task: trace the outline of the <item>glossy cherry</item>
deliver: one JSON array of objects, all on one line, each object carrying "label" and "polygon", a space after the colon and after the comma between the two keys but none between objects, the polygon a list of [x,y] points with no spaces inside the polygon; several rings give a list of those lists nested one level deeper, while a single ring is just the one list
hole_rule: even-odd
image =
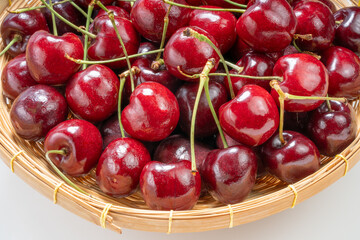
[{"label": "glossy cherry", "polygon": [[360,53],[360,31],[359,27],[360,11],[360,7],[346,7],[348,8],[343,8],[337,11],[334,15],[335,21],[342,21],[340,25],[337,25],[336,29],[335,38],[335,44],[348,48],[356,53]]},{"label": "glossy cherry", "polygon": [[[125,18],[129,20],[130,20],[130,16],[129,12],[128,12],[124,9],[120,7],[114,6],[106,6],[106,8],[110,11],[112,11],[115,17],[120,17]],[[108,13],[102,9],[101,8],[96,16],[96,18],[98,18],[102,16],[108,16]]]},{"label": "glossy cherry", "polygon": [[333,46],[329,48],[320,55],[322,56],[321,60],[327,68],[329,75],[329,88],[328,92],[330,96],[343,97],[350,98],[350,99],[358,97],[360,94],[360,60],[358,56],[354,53],[346,48]]},{"label": "glossy cherry", "polygon": [[132,8],[132,2],[120,0],[115,0],[115,5],[120,7],[127,11],[129,13],[131,12]]},{"label": "glossy cherry", "polygon": [[[169,7],[169,5],[164,3],[162,0],[137,0],[132,8],[131,15],[131,19],[134,25],[140,34],[145,38],[151,41],[156,42],[160,42],[162,38],[163,28],[164,22],[164,18]],[[167,30],[166,37],[168,39],[174,34],[176,30],[180,28],[188,25],[189,17],[191,10],[187,8],[183,8],[175,6],[172,6],[169,15],[169,22]],[[187,5],[185,0],[175,0],[174,2]]]},{"label": "glossy cherry", "polygon": [[125,131],[129,133],[133,137],[140,140],[153,142],[162,140],[170,135],[177,125],[180,113],[178,103],[173,93],[161,84],[154,82],[145,82],[138,86],[131,95],[130,100],[130,104],[123,109],[122,114],[122,121]]},{"label": "glossy cherry", "polygon": [[224,131],[231,137],[243,144],[250,146],[257,146],[262,144],[272,136],[279,126],[279,114],[275,102],[269,93],[264,89],[256,85],[246,85],[240,90],[235,98],[229,102],[221,106],[219,110],[219,117],[220,123]]},{"label": "glossy cherry", "polygon": [[172,210],[176,211],[192,209],[198,200],[201,189],[201,178],[199,172],[193,175],[191,171],[191,163],[187,161],[183,161],[175,163],[161,163],[156,161],[152,161],[145,166],[141,174],[140,181],[140,187],[144,200],[148,207],[154,210]]},{"label": "glossy cherry", "polygon": [[[138,51],[138,53],[145,53],[151,51],[156,50],[159,48],[156,45],[150,42],[141,42]],[[144,55],[140,56],[136,59],[142,58],[146,58],[152,61],[156,59],[157,54],[155,53],[156,54]]]},{"label": "glossy cherry", "polygon": [[[219,48],[223,54],[227,52],[234,44],[237,38],[236,31],[236,22],[237,20],[233,14],[229,12],[217,11],[195,10],[191,12],[190,17],[189,26],[196,26],[206,31],[213,36],[219,45]],[[217,8],[219,7],[207,6],[201,6],[207,8]]]},{"label": "glossy cherry", "polygon": [[19,41],[11,46],[7,52],[12,56],[16,56],[25,52],[27,45],[29,39],[36,31],[43,30],[48,32],[49,30],[46,20],[44,16],[41,12],[37,10],[32,10],[34,11],[30,11],[18,14],[11,14],[13,13],[8,14],[2,22],[1,27],[1,35],[4,45],[7,45],[14,39],[15,35],[19,35],[21,37],[21,41]]},{"label": "glossy cherry", "polygon": [[44,31],[39,31],[34,33],[29,40],[26,55],[26,59],[31,76],[39,83],[50,85],[57,85],[66,83],[73,74],[79,70],[80,65],[66,58],[65,55],[69,56],[76,59],[82,59],[84,53],[83,46],[79,37],[72,33],[67,33],[58,37]]},{"label": "glossy cherry", "polygon": [[320,51],[328,48],[332,43],[334,39],[335,35],[335,21],[331,11],[326,5],[320,2],[314,1],[306,1],[300,3],[295,6],[294,11],[298,24],[297,23],[296,34],[302,35],[311,34],[312,38],[311,40],[306,40],[299,37],[296,41],[297,46],[302,50],[313,51],[319,52]]},{"label": "glossy cherry", "polygon": [[[190,135],[191,123],[192,115],[196,97],[198,91],[199,85],[198,83],[186,83],[179,88],[176,93],[176,97],[179,103],[180,111],[180,117],[179,124],[181,129],[185,134]],[[195,137],[199,138],[208,137],[214,134],[218,131],[215,121],[213,119],[211,111],[204,91],[201,96],[197,112],[197,115],[195,125]],[[218,112],[220,106],[227,102],[228,96],[226,89],[223,85],[217,82],[209,82],[209,88],[210,98],[216,112]]]},{"label": "glossy cherry", "polygon": [[297,4],[300,4],[304,2],[313,1],[320,2],[324,4],[330,9],[332,13],[335,13],[337,10],[335,4],[330,0],[296,0],[292,1],[288,1],[291,2],[291,5],[293,8],[296,7]]},{"label": "glossy cherry", "polygon": [[289,4],[286,0],[252,0],[248,3],[246,12],[242,14],[240,18],[238,19],[236,28],[238,36],[247,44],[255,50],[263,52],[271,52],[280,51],[290,44],[295,33],[297,22],[293,11]]},{"label": "glossy cherry", "polygon": [[28,88],[38,83],[31,77],[26,61],[25,54],[21,54],[16,57],[8,62],[3,69],[2,73],[1,78],[3,93],[5,96],[11,99],[15,99],[19,94]]},{"label": "glossy cherry", "polygon": [[145,165],[151,161],[150,155],[144,145],[135,139],[129,138],[121,138],[115,140],[109,144],[101,155],[96,171],[96,181],[102,191],[107,194],[114,197],[125,197],[135,192],[139,184],[140,175]]},{"label": "glossy cherry", "polygon": [[[273,75],[283,77],[283,81],[279,83],[280,87],[283,92],[295,95],[304,96],[312,96],[325,97],[327,94],[329,82],[326,68],[318,59],[308,54],[298,53],[300,54],[293,54],[282,57],[276,63],[273,70]],[[297,100],[289,99],[285,101],[285,110],[291,112],[304,112],[313,110],[322,104],[323,100]],[[279,104],[278,94],[273,88],[271,93],[276,102]]]},{"label": "glossy cherry", "polygon": [[303,135],[299,133],[291,131],[284,131],[283,136],[286,143],[283,145],[280,140],[278,134],[276,134],[269,139],[263,146],[262,151],[264,164],[269,172],[281,180],[290,184],[298,181],[317,171],[320,167],[320,155],[318,150],[314,143]]},{"label": "glossy cherry", "polygon": [[86,69],[77,73],[71,77],[66,87],[66,99],[72,112],[79,117],[92,122],[99,122],[105,120],[117,110],[119,86],[120,86],[118,78],[112,70],[105,66],[101,65],[92,65]]},{"label": "glossy cherry", "polygon": [[356,138],[357,130],[356,114],[352,106],[347,104],[336,101],[330,101],[331,111],[328,107],[326,103],[324,103],[311,114],[307,128],[310,139],[316,144],[321,154],[332,157],[340,153]]},{"label": "glossy cherry", "polygon": [[58,154],[50,154],[49,156],[53,163],[62,171],[68,175],[73,176],[80,176],[88,173],[92,168],[96,166],[102,151],[102,139],[99,130],[93,125],[87,121],[76,119],[72,119],[63,122],[54,127],[46,136],[44,144],[45,153],[51,150],[60,150],[64,151],[64,155]]},{"label": "glossy cherry", "polygon": [[31,87],[22,92],[16,99],[12,105],[10,112],[10,119],[15,132],[21,137],[27,140],[37,141],[43,139],[50,130],[58,124],[66,119],[68,112],[66,100],[55,88],[48,86],[39,84]]},{"label": "glossy cherry", "polygon": [[241,202],[246,198],[251,191],[255,183],[257,170],[257,158],[253,150],[248,147],[242,146],[235,146],[224,149],[219,149],[211,151],[208,155],[203,165],[201,173],[204,182],[212,196],[219,201],[226,204],[232,204]]},{"label": "glossy cherry", "polygon": [[[167,68],[170,73],[176,77],[183,80],[190,81],[198,81],[198,79],[192,79],[185,76],[180,72],[179,73],[178,66],[181,70],[181,71],[189,75],[197,74],[201,73],[207,61],[212,58],[215,59],[215,65],[211,72],[215,72],[219,63],[219,56],[215,51],[209,44],[205,42],[201,42],[196,38],[192,36],[188,36],[188,28],[185,27],[180,29],[175,32],[169,40],[165,47],[164,54],[164,61]],[[210,35],[205,31],[197,27],[189,27],[193,30],[208,37],[215,46],[218,47],[218,43],[216,42],[215,38]]]}]

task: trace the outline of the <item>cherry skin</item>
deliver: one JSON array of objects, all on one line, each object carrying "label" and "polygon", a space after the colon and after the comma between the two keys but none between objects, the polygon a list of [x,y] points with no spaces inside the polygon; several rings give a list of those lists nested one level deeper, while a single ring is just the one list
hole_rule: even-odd
[{"label": "cherry skin", "polygon": [[91,122],[99,122],[105,120],[117,110],[118,99],[118,95],[120,84],[118,79],[114,72],[106,66],[100,65],[92,65],[86,69],[77,73],[71,77],[66,87],[66,91],[65,96],[70,108],[75,115]]},{"label": "cherry skin", "polygon": [[[93,0],[74,0],[75,3],[85,8],[89,7],[88,6],[92,1]],[[100,0],[101,3],[106,6],[108,5],[112,5],[110,4],[112,3],[116,0]],[[95,4],[95,8],[100,8],[96,5],[98,4]]]},{"label": "cherry skin", "polygon": [[204,182],[212,196],[217,200],[225,204],[234,204],[243,201],[251,191],[255,183],[257,170],[257,159],[255,153],[249,147],[241,146],[234,146],[224,149],[219,149],[211,151],[208,155],[203,165],[201,173]]},{"label": "cherry skin", "polygon": [[354,53],[346,48],[333,46],[329,48],[320,55],[322,56],[321,60],[327,68],[329,75],[329,88],[328,92],[330,96],[343,97],[350,98],[350,99],[358,97],[360,94],[360,60],[358,56]]},{"label": "cherry skin", "polygon": [[150,155],[144,145],[135,139],[129,138],[122,138],[115,140],[109,144],[101,155],[96,171],[96,181],[102,191],[108,195],[115,197],[125,197],[130,195],[136,191],[140,180],[140,175],[145,165],[151,161]]},{"label": "cherry skin", "polygon": [[[131,19],[134,25],[140,34],[145,38],[153,42],[160,42],[162,38],[163,27],[164,23],[164,18],[169,7],[169,5],[164,3],[162,0],[137,0],[132,8],[131,15]],[[187,26],[189,19],[190,9],[173,6],[172,7],[169,14],[169,21],[166,35],[166,39],[170,38],[176,30],[182,27]],[[185,0],[174,0],[174,2],[187,5]]]},{"label": "cherry skin", "polygon": [[335,4],[330,0],[293,0],[295,1],[291,1],[291,5],[293,8],[297,6],[297,5],[302,3],[304,2],[313,1],[320,2],[324,4],[330,9],[332,13],[335,13],[337,10]]},{"label": "cherry skin", "polygon": [[360,53],[360,31],[359,27],[360,11],[360,7],[346,7],[348,8],[343,8],[337,11],[334,15],[335,21],[342,21],[341,24],[336,27],[335,40],[336,44],[347,48],[358,54]]},{"label": "cherry skin", "polygon": [[161,84],[154,82],[145,82],[138,86],[131,95],[130,100],[130,104],[123,109],[122,114],[122,121],[124,129],[127,132],[133,137],[140,140],[154,142],[162,140],[170,135],[177,125],[180,113],[178,103],[173,93]]},{"label": "cherry skin", "polygon": [[227,103],[221,106],[219,110],[219,120],[223,129],[230,137],[243,144],[250,146],[256,146],[260,145],[270,138],[276,131],[279,125],[279,113],[275,102],[269,93],[264,89],[256,85],[246,85],[240,90],[235,98]]},{"label": "cherry skin", "polygon": [[121,7],[122,8],[128,12],[129,13],[131,12],[132,8],[131,2],[120,0],[115,0],[115,6]]},{"label": "cherry skin", "polygon": [[[236,34],[236,23],[237,19],[231,12],[215,11],[195,10],[191,12],[190,17],[189,26],[196,26],[206,31],[213,36],[219,45],[219,48],[223,54],[227,52],[234,44],[236,40],[237,35]],[[201,6],[208,8],[218,8],[220,7],[206,6]]]},{"label": "cherry skin", "polygon": [[7,97],[11,99],[15,99],[19,94],[28,88],[38,83],[31,77],[26,61],[25,54],[21,54],[16,57],[8,62],[5,66],[2,72],[1,79],[3,91],[3,94]]},{"label": "cherry skin", "polygon": [[[167,68],[170,73],[176,77],[182,80],[189,81],[198,81],[198,79],[192,79],[185,76],[178,70],[178,66],[181,70],[181,71],[189,75],[200,74],[202,71],[207,61],[212,58],[215,60],[214,68],[212,68],[211,72],[215,72],[219,63],[219,56],[215,51],[209,44],[205,42],[201,42],[196,38],[191,36],[187,36],[188,28],[184,27],[186,28],[181,28],[175,32],[169,40],[165,47],[164,54],[164,61]],[[215,38],[210,35],[205,31],[200,28],[196,27],[189,27],[193,30],[208,37],[215,46],[218,47],[218,43],[216,42]]]},{"label": "cherry skin", "polygon": [[[157,46],[150,42],[141,42],[138,51],[138,53],[145,53],[150,51],[157,50],[158,48]],[[154,54],[144,55],[137,57],[137,59],[144,58],[146,58],[152,61],[156,59],[157,54],[156,53]]]},{"label": "cherry skin", "polygon": [[262,151],[264,164],[269,172],[284,182],[291,184],[296,182],[304,178],[317,171],[320,167],[320,154],[314,143],[303,135],[299,133],[291,131],[284,131],[283,136],[286,143],[282,144],[277,133],[269,139],[263,146]]},{"label": "cherry skin", "polygon": [[183,161],[175,163],[161,163],[156,161],[152,161],[145,166],[141,174],[140,181],[140,187],[144,200],[148,207],[154,210],[172,210],[176,211],[192,209],[198,200],[200,195],[201,187],[201,178],[199,172],[193,175],[191,171],[191,163],[187,161]]},{"label": "cherry skin", "polygon": [[357,128],[356,115],[354,110],[352,106],[348,104],[343,103],[336,101],[330,101],[331,109],[329,111],[327,104],[323,103],[319,108],[312,112],[307,128],[310,139],[315,143],[319,150],[321,154],[331,157],[341,153],[356,137],[357,132]]},{"label": "cherry skin", "polygon": [[228,53],[229,57],[235,62],[239,61],[243,56],[252,51],[254,51],[252,47],[251,47],[242,40],[241,37],[237,37],[236,42]]},{"label": "cherry skin", "polygon": [[10,119],[16,133],[24,139],[34,141],[42,140],[50,130],[58,124],[66,119],[68,112],[66,100],[55,88],[45,85],[40,84],[31,87],[22,92],[15,100],[12,105],[10,112]]},{"label": "cherry skin", "polygon": [[[106,6],[106,8],[110,11],[112,11],[115,17],[121,17],[130,20],[130,16],[129,12],[128,12],[124,9],[120,7],[114,6]],[[102,16],[108,16],[108,13],[102,9],[101,8],[96,16],[96,18],[98,18]]]},{"label": "cherry skin", "polygon": [[49,29],[45,17],[40,11],[35,10],[17,14],[13,14],[11,13],[6,16],[1,25],[1,35],[4,45],[8,45],[14,38],[16,34],[21,36],[21,40],[11,46],[7,52],[14,57],[25,52],[29,38],[37,31],[42,30],[49,32]]},{"label": "cherry skin", "polygon": [[309,123],[309,112],[286,112],[285,110],[284,115],[284,128],[285,130],[289,130],[301,133],[305,135],[306,135],[306,132],[307,126]]},{"label": "cherry skin", "polygon": [[[66,2],[61,4],[57,4],[53,6],[53,9],[63,17],[69,21],[77,26],[85,25],[85,21],[86,21],[85,17],[74,7],[68,2]],[[71,27],[61,20],[55,16],[55,22],[57,27],[58,35],[62,35],[68,32],[72,32],[76,34],[79,33],[75,29]],[[44,15],[48,23],[51,32],[53,32],[52,25],[53,27],[52,19],[52,15],[50,11],[46,8],[42,8],[41,11]],[[63,0],[52,0],[53,4],[61,1]],[[49,0],[45,1],[49,4]]]},{"label": "cherry skin", "polygon": [[[273,75],[283,77],[283,81],[279,83],[280,87],[283,92],[295,95],[304,96],[312,96],[325,97],[327,94],[329,82],[326,68],[318,59],[308,54],[298,53],[300,54],[293,54],[282,57],[276,63],[273,70]],[[287,99],[284,106],[285,110],[291,112],[301,112],[310,111],[315,109],[322,104],[323,100],[295,100]],[[272,88],[271,94],[277,103],[279,105],[278,93]]]},{"label": "cherry skin", "polygon": [[79,37],[72,33],[67,33],[58,37],[44,31],[38,31],[32,35],[28,42],[26,54],[26,59],[31,76],[40,84],[55,85],[65,84],[73,74],[78,71],[81,65],[78,64],[66,58],[65,55],[69,56],[76,59],[82,59],[84,53],[83,46]]},{"label": "cherry skin", "polygon": [[331,11],[326,5],[320,2],[314,1],[307,1],[299,3],[295,6],[294,11],[298,24],[297,23],[296,34],[302,35],[309,34],[313,35],[311,40],[305,40],[300,38],[296,40],[296,43],[300,49],[310,51],[320,51],[328,48],[332,43],[334,39],[335,35],[335,21]]},{"label": "cherry skin", "polygon": [[[223,0],[206,0],[205,2],[209,5],[219,6],[223,8],[237,8],[237,7],[230,3],[228,3]],[[246,4],[247,2],[247,0],[232,0],[233,2],[241,4]]]},{"label": "cherry skin", "polygon": [[247,44],[255,50],[262,52],[275,52],[283,49],[290,44],[295,33],[297,22],[293,11],[289,4],[286,0],[252,0],[248,3],[246,12],[242,14],[240,18],[238,19],[236,28],[238,36]]},{"label": "cherry skin", "polygon": [[45,152],[52,150],[63,150],[66,155],[54,154],[50,154],[49,156],[53,163],[62,171],[68,175],[73,176],[81,176],[89,173],[92,168],[96,166],[102,151],[102,139],[99,130],[93,125],[87,121],[76,119],[72,119],[63,122],[54,127],[47,135],[45,139],[44,146]]},{"label": "cherry skin", "polygon": [[[198,92],[199,84],[197,83],[186,83],[179,88],[176,93],[176,97],[179,103],[180,111],[180,117],[179,124],[181,129],[185,134],[190,135],[191,123],[192,115],[197,93]],[[195,124],[195,137],[200,138],[208,137],[214,134],[218,131],[216,124],[214,120],[204,91],[203,92],[199,102]],[[210,98],[216,112],[218,112],[220,106],[227,102],[228,98],[227,92],[225,87],[221,84],[217,82],[209,82],[209,90]]]},{"label": "cherry skin", "polygon": [[[96,18],[90,27],[91,32],[98,36],[94,39],[93,39],[88,49],[88,53],[89,59],[97,61],[100,60],[107,60],[115,58],[120,58],[125,56],[124,52],[111,22],[111,21],[107,15],[104,15]],[[140,42],[140,37],[130,20],[120,17],[114,17],[115,23],[122,39],[128,55],[132,55],[137,53]],[[122,61],[120,61],[104,64],[104,65],[114,69],[118,69],[128,66],[125,60]]]}]

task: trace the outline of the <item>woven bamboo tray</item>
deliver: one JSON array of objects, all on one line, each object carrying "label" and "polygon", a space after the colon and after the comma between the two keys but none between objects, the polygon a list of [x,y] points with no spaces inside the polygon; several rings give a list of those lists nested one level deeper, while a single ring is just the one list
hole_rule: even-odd
[{"label": "woven bamboo tray", "polygon": [[[289,186],[270,176],[266,176],[257,180],[257,184],[245,202],[228,206],[217,202],[210,197],[206,197],[200,200],[193,210],[187,211],[153,211],[148,209],[139,193],[123,199],[116,199],[103,195],[95,183],[93,171],[86,177],[72,179],[76,184],[91,194],[91,198],[78,192],[64,183],[49,166],[45,161],[42,143],[35,143],[26,141],[15,135],[9,119],[9,111],[11,103],[4,97],[0,97],[0,157],[10,169],[12,159],[14,173],[39,192],[52,200],[57,197],[56,203],[87,220],[101,226],[121,233],[121,228],[126,228],[146,231],[161,232],[198,232],[226,228],[258,220],[290,208],[314,195],[332,184],[345,175],[360,159],[360,136],[358,128],[357,137],[340,156],[333,158],[322,158],[322,168],[310,176],[294,184]],[[40,0],[15,0],[10,8],[12,10],[21,7],[39,5]],[[337,7],[351,6],[358,4],[353,0],[333,0]],[[0,0],[0,24],[6,15],[7,0]],[[360,108],[359,99],[351,102],[356,111],[359,127],[360,125]],[[0,73],[9,59],[7,55],[0,58]],[[0,50],[4,47],[0,38]]]}]

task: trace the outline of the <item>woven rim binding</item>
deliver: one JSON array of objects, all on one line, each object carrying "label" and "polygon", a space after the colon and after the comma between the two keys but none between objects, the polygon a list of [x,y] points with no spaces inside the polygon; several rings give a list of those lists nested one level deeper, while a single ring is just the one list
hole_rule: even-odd
[{"label": "woven rim binding", "polygon": [[[89,193],[91,197],[82,194],[65,184],[60,184],[63,182],[45,161],[42,143],[36,143],[28,142],[15,135],[9,119],[10,100],[0,97],[0,157],[9,167],[13,162],[14,172],[21,178],[35,189],[53,201],[56,197],[56,203],[87,220],[117,232],[121,232],[121,227],[138,230],[169,233],[182,232],[198,232],[231,227],[261,219],[289,208],[293,207],[324,189],[345,175],[360,159],[360,135],[358,130],[356,139],[338,156],[334,158],[322,158],[322,168],[310,176],[294,184],[289,186],[270,176],[266,176],[259,179],[249,197],[242,203],[230,205],[225,205],[217,202],[208,196],[200,200],[193,210],[185,211],[154,211],[147,208],[139,192],[126,198],[120,199],[111,198],[101,193],[94,180],[94,170],[87,176],[79,178],[71,178],[75,183]],[[11,11],[20,7],[40,5],[40,0],[29,1],[18,0],[12,2]],[[357,5],[356,0],[333,0],[337,7]],[[358,125],[360,126],[360,112],[359,99],[351,102],[356,112]],[[10,58],[6,55],[0,58],[0,73]],[[0,16],[0,23],[7,14],[5,10]],[[1,1],[0,8],[5,5],[8,1]],[[0,49],[4,48],[0,39]],[[9,161],[14,157],[13,161]]]}]

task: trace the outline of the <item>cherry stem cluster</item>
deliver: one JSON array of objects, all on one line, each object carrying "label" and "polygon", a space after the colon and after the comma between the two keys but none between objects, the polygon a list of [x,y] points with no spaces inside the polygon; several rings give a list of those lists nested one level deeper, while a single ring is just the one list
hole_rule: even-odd
[{"label": "cherry stem cluster", "polygon": [[186,5],[170,1],[171,0],[163,0],[164,4],[165,3],[179,7],[192,9],[197,10],[215,11],[230,12],[243,13],[247,10],[243,9],[239,9],[219,8],[211,8],[199,7],[188,5]]},{"label": "cherry stem cluster", "polygon": [[[85,30],[88,31],[89,31],[90,21],[91,17],[94,7],[94,1],[92,1],[88,6],[87,18],[86,23]],[[88,46],[89,42],[88,35],[84,35],[84,56],[83,60],[85,61],[87,60]],[[87,68],[87,64],[85,62],[82,67],[82,70],[85,70]]]},{"label": "cherry stem cluster", "polygon": [[6,53],[11,47],[12,46],[17,42],[22,41],[22,37],[20,35],[16,34],[15,33],[14,37],[9,43],[0,53],[0,57]]},{"label": "cherry stem cluster", "polygon": [[70,0],[70,4],[75,8],[86,18],[90,17],[89,18],[90,18],[90,22],[93,22],[93,19],[91,17],[91,13],[90,16],[85,12],[82,8],[75,3],[74,4],[73,0]]}]

